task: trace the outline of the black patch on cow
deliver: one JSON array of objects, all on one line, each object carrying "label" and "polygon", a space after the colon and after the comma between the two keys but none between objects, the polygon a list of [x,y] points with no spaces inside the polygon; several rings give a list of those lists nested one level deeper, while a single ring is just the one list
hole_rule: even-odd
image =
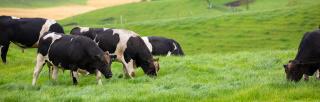
[{"label": "black patch on cow", "polygon": [[[110,68],[110,64],[106,64],[106,60],[104,58],[104,52],[90,39],[86,37],[80,36],[68,35],[58,34],[62,36],[61,38],[56,40],[52,43],[51,44],[52,40],[51,38],[44,39],[40,39],[39,44],[38,53],[42,54],[43,56],[48,55],[50,61],[56,66],[60,66],[66,69],[70,70],[75,71],[79,68],[89,71],[90,73],[94,73],[94,72],[97,68],[106,78],[110,78],[112,74]],[[51,33],[47,32],[44,36]]]},{"label": "black patch on cow", "polygon": [[[2,61],[5,62],[6,62],[6,56],[10,42],[16,43],[19,46],[23,48],[29,48],[33,46],[38,40],[39,38],[40,32],[47,19],[39,18],[28,18],[12,19],[11,16],[0,16],[0,45],[3,45],[4,47],[2,50],[2,55],[1,53]],[[64,33],[62,26],[61,27],[58,23],[54,24],[50,27],[49,31],[54,32],[60,33]]]},{"label": "black patch on cow", "polygon": [[[155,55],[167,55],[170,50],[171,54],[171,55],[175,55],[182,56],[184,55],[184,53],[179,43],[172,39],[164,38],[165,37],[149,36],[151,37],[147,37],[152,46],[152,54]],[[176,50],[175,47],[173,44],[177,45],[176,46]]]}]

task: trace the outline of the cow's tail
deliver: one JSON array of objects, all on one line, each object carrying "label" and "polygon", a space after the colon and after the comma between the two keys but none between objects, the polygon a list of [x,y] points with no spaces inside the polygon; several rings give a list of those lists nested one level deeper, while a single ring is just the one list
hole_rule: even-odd
[{"label": "cow's tail", "polygon": [[49,31],[59,33],[65,34],[65,33],[63,28],[60,24],[56,23],[52,25],[51,24]]},{"label": "cow's tail", "polygon": [[180,56],[184,56],[185,55],[179,43],[175,41],[174,42],[177,48],[176,51],[173,52],[177,52],[175,54]]}]

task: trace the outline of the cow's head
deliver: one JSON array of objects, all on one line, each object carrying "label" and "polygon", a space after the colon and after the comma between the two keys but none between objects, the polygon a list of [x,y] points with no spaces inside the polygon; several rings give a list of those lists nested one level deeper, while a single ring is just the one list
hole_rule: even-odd
[{"label": "cow's head", "polygon": [[298,62],[300,61],[294,61],[290,60],[288,64],[284,65],[283,66],[285,70],[287,80],[292,81],[298,82],[302,77],[304,73],[305,66],[302,64]]},{"label": "cow's head", "polygon": [[148,60],[148,66],[146,66],[143,64],[141,64],[141,66],[145,73],[146,74],[149,76],[154,77],[152,76],[157,76],[157,72],[158,72],[160,68],[159,61],[158,63],[159,59],[155,59],[153,58],[150,60]]},{"label": "cow's head", "polygon": [[112,60],[115,56],[116,58],[116,55],[110,55],[109,52],[105,52],[104,55],[97,55],[96,58],[98,58],[99,62],[99,63],[95,65],[98,65],[98,69],[105,77],[106,78],[110,78],[112,77],[112,73],[111,68]]}]

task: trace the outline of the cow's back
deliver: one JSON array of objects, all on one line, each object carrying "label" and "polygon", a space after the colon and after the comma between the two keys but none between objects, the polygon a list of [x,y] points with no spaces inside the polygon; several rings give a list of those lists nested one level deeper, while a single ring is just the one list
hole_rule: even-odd
[{"label": "cow's back", "polygon": [[17,22],[13,25],[13,29],[15,29],[14,34],[15,35],[11,35],[10,38],[14,42],[18,42],[25,45],[25,47],[31,47],[34,43],[38,41],[39,37],[39,32],[41,31],[42,27],[42,26],[46,21],[45,19],[37,18],[23,18],[19,19],[16,19],[15,22]]},{"label": "cow's back", "polygon": [[295,60],[304,61],[310,61],[314,60],[313,61],[317,60],[320,61],[320,30],[315,30],[317,31],[309,32],[305,33],[305,34],[300,43],[297,55],[296,56]]}]

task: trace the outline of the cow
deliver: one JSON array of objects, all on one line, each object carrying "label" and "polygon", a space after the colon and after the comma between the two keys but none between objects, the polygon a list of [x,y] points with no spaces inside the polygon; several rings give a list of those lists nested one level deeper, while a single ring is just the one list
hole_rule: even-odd
[{"label": "cow", "polygon": [[70,34],[75,35],[85,36],[88,37],[97,43],[100,48],[104,51],[108,51],[112,54],[118,55],[117,56],[116,60],[122,63],[123,65],[123,71],[124,75],[128,78],[132,78],[135,76],[135,72],[134,68],[135,66],[139,67],[139,66],[143,69],[144,73],[151,77],[156,76],[157,76],[157,71],[159,71],[159,64],[157,60],[153,59],[153,55],[149,52],[148,48],[138,34],[132,31],[121,29],[98,28],[81,27],[76,27],[72,29]]},{"label": "cow", "polygon": [[290,60],[289,63],[284,65],[284,67],[286,75],[287,80],[298,82],[302,77],[303,75],[305,80],[308,80],[308,76],[312,76],[316,71],[317,73],[317,77],[319,80],[320,58],[320,30],[316,30],[314,31],[305,33],[300,43],[297,54],[294,60]]},{"label": "cow", "polygon": [[179,43],[172,39],[170,39],[162,37],[152,36],[148,36],[150,37],[142,37],[143,40],[147,46],[149,50],[152,54],[153,55],[164,55],[168,56],[173,55],[180,56],[184,56],[184,53]]},{"label": "cow", "polygon": [[45,63],[49,64],[53,66],[53,70],[52,79],[57,80],[58,68],[63,68],[70,71],[73,81],[73,85],[77,85],[78,74],[77,71],[79,69],[85,70],[91,73],[96,73],[98,84],[102,85],[101,78],[101,73],[107,78],[112,78],[112,73],[110,68],[112,61],[111,62],[112,57],[117,57],[115,56],[110,56],[108,52],[102,51],[91,39],[82,36],[66,35],[60,33],[52,32],[47,32],[40,38],[39,43],[36,65],[34,69],[33,79],[32,81],[32,85],[35,85],[39,75]]},{"label": "cow", "polygon": [[2,62],[6,64],[7,60],[6,61],[6,56],[11,42],[15,44],[23,49],[28,48],[37,48],[38,46],[38,42],[41,36],[46,32],[51,31],[51,32],[64,33],[64,31],[61,25],[59,24],[54,20],[47,19],[41,18],[20,18],[12,16],[0,16],[0,50],[2,61]]}]

